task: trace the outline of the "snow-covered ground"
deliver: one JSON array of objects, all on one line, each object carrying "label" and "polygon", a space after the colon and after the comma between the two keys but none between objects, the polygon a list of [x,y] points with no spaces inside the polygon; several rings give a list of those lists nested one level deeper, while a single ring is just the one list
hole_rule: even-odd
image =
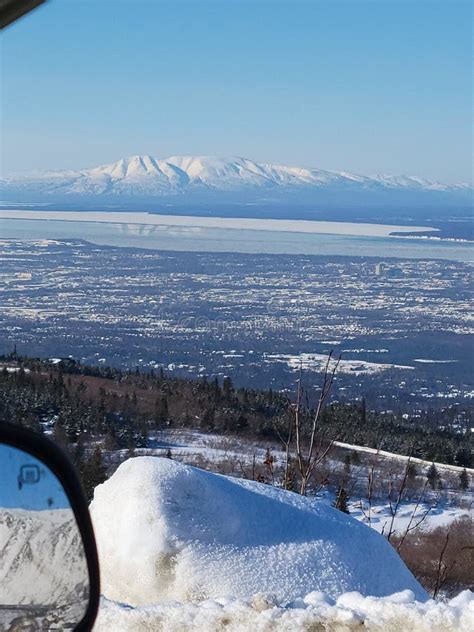
[{"label": "snow-covered ground", "polygon": [[[406,462],[410,458],[411,463],[421,465],[428,468],[432,463],[415,457],[410,457],[382,450],[363,446],[341,442],[335,442],[335,445],[341,447],[363,453],[371,454],[390,459]],[[465,469],[472,475],[474,475],[474,469],[470,468],[465,468],[449,464],[441,463],[436,462],[436,466],[438,470],[460,473]]]},{"label": "snow-covered ground", "polygon": [[101,560],[103,599],[94,632],[195,631],[201,632],[292,631],[297,630],[343,632],[359,629],[383,632],[471,632],[474,619],[474,595],[467,590],[448,602],[431,601],[390,545],[379,535],[350,517],[321,503],[266,485],[213,474],[166,459],[139,457],[127,460],[107,482],[96,489],[91,508]]},{"label": "snow-covered ground", "polygon": [[[394,531],[399,534],[405,533],[408,527],[415,526],[419,521],[421,530],[427,531],[448,526],[457,520],[466,517],[472,517],[474,513],[472,509],[440,504],[433,506],[428,503],[403,502],[398,509],[394,523]],[[380,533],[388,533],[391,521],[391,515],[388,503],[373,502],[369,513],[367,501],[355,501],[348,504],[350,515],[356,519],[363,522]]]},{"label": "snow-covered ground", "polygon": [[[193,430],[163,430],[150,437],[151,448],[136,449],[136,455],[166,456],[169,450],[172,458],[184,463],[233,474],[240,477],[244,472],[250,477],[254,459],[258,465],[264,462],[267,446],[272,449],[275,468],[283,464],[284,454],[278,447],[267,443],[249,443],[232,436],[225,436]],[[416,501],[403,501],[398,509],[394,530],[399,533],[403,533],[411,519],[413,525],[429,510],[422,523],[423,530],[431,530],[441,526],[447,526],[459,518],[474,515],[474,495],[470,492],[462,493],[445,491],[449,499],[423,503],[416,507]],[[335,446],[350,454],[355,452],[384,461],[390,466],[403,466],[409,457],[393,453],[335,441]],[[379,532],[388,528],[391,517],[387,500],[374,498],[370,512],[370,526]],[[350,515],[368,525],[368,506],[362,495],[353,494],[349,505]],[[463,468],[447,464],[435,463],[441,476],[450,475],[456,479]],[[329,505],[334,501],[333,494],[321,491],[318,495],[318,502]],[[416,458],[410,459],[419,469],[422,475],[432,463]],[[358,465],[356,474],[366,483],[367,470],[363,465]],[[122,460],[126,457],[127,450],[123,450],[116,455]],[[331,467],[342,467],[342,463],[331,462]],[[474,470],[467,469],[468,474],[474,478]]]},{"label": "snow-covered ground", "polygon": [[[298,371],[301,369],[319,372],[323,370],[327,362],[327,355],[323,354],[315,354],[303,353],[298,355],[284,354],[265,354],[265,361],[270,362],[280,362],[286,364],[291,370]],[[413,366],[382,363],[354,360],[340,360],[338,367],[338,373],[342,373],[355,375],[370,374],[375,374],[388,369],[395,369],[414,370]],[[330,368],[335,367],[335,360],[331,363]]]},{"label": "snow-covered ground", "polygon": [[93,632],[223,632],[298,632],[350,632],[354,630],[372,632],[472,632],[474,619],[474,593],[465,591],[447,603],[429,601],[424,603],[415,601],[409,590],[383,598],[365,597],[357,593],[346,593],[334,601],[319,593],[312,593],[289,604],[277,604],[270,598],[260,595],[249,601],[232,599],[210,600],[197,603],[166,602],[147,607],[136,608],[104,599]]}]

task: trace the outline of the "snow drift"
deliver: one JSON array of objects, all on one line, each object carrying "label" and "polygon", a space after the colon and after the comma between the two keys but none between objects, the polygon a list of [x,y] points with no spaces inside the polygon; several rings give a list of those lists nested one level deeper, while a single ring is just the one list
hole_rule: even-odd
[{"label": "snow drift", "polygon": [[414,600],[411,591],[404,591],[389,597],[364,597],[358,593],[346,593],[334,601],[319,593],[311,593],[303,598],[283,606],[261,596],[249,602],[230,599],[208,600],[198,604],[170,602],[148,607],[135,608],[106,600],[102,601],[98,619],[93,632],[180,632],[187,629],[196,632],[272,632],[349,632],[353,631],[382,632],[472,632],[474,617],[474,594],[468,590],[446,603],[431,600],[423,603]]},{"label": "snow drift", "polygon": [[109,599],[140,606],[172,599],[184,602],[223,598],[248,599],[259,593],[271,594],[276,603],[289,602],[315,591],[324,592],[327,598],[334,599],[347,592],[356,591],[366,596],[382,597],[406,590],[412,591],[412,597],[424,602],[428,596],[386,540],[374,531],[341,512],[310,499],[263,484],[226,477],[158,457],[137,457],[124,462],[109,480],[96,488],[91,508],[100,557],[103,594]]}]

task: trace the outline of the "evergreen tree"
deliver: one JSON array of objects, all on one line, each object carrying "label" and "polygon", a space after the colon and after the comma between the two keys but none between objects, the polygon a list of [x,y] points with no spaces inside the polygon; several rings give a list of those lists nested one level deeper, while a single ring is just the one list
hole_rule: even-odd
[{"label": "evergreen tree", "polygon": [[345,481],[346,481],[350,480],[351,474],[351,457],[349,453],[347,453],[344,458],[344,475]]},{"label": "evergreen tree", "polygon": [[213,408],[209,408],[207,409],[206,409],[203,416],[202,417],[201,422],[201,426],[206,429],[213,429],[215,424],[215,411]]},{"label": "evergreen tree", "polygon": [[432,490],[434,490],[438,487],[439,475],[438,471],[434,463],[433,462],[428,470],[426,477],[428,482],[428,483]]},{"label": "evergreen tree", "polygon": [[344,488],[341,483],[338,489],[337,495],[333,506],[337,509],[347,514],[350,513],[347,505],[349,498],[348,494]]},{"label": "evergreen tree", "polygon": [[418,485],[417,477],[418,473],[417,469],[414,463],[410,461],[407,466],[406,473],[406,485],[407,493],[410,495],[417,491]]},{"label": "evergreen tree", "polygon": [[474,467],[474,453],[469,446],[463,446],[457,450],[454,460],[457,465],[465,467]]},{"label": "evergreen tree", "polygon": [[219,399],[221,394],[221,390],[219,384],[218,379],[216,376],[213,382],[213,388],[214,400],[216,403]]},{"label": "evergreen tree", "polygon": [[55,442],[60,445],[63,449],[67,449],[69,445],[68,436],[61,419],[58,419],[54,424],[53,433],[53,437]]},{"label": "evergreen tree", "polygon": [[83,485],[86,496],[89,501],[92,500],[95,487],[102,483],[106,480],[106,468],[104,463],[100,446],[96,446],[93,451],[83,462],[81,470],[82,480]]},{"label": "evergreen tree", "polygon": [[459,488],[463,491],[467,491],[469,488],[469,476],[467,473],[467,471],[465,467],[460,474],[459,477]]},{"label": "evergreen tree", "polygon": [[155,407],[155,421],[158,426],[162,426],[168,419],[169,416],[168,401],[166,396],[162,396],[162,397],[156,400]]},{"label": "evergreen tree", "polygon": [[114,425],[111,424],[108,428],[104,440],[104,448],[108,451],[113,451],[118,449],[119,445],[116,434]]},{"label": "evergreen tree", "polygon": [[410,462],[407,468],[407,480],[409,481],[413,481],[415,480],[418,473],[415,464],[412,462]]},{"label": "evergreen tree", "polygon": [[148,441],[148,428],[147,423],[143,421],[138,424],[138,432],[135,439],[135,443],[136,447],[147,447]]},{"label": "evergreen tree", "polygon": [[77,443],[74,448],[72,452],[72,459],[77,469],[80,471],[85,457],[85,451],[84,438],[82,435],[78,437]]},{"label": "evergreen tree", "polygon": [[232,396],[233,386],[232,381],[230,377],[226,376],[223,381],[223,393],[225,398],[228,399]]},{"label": "evergreen tree", "polygon": [[244,429],[248,427],[248,421],[245,415],[240,414],[238,417],[234,427],[234,430],[239,431]]},{"label": "evergreen tree", "polygon": [[356,465],[360,465],[361,461],[359,453],[355,450],[354,449],[351,453],[351,460],[352,464]]}]

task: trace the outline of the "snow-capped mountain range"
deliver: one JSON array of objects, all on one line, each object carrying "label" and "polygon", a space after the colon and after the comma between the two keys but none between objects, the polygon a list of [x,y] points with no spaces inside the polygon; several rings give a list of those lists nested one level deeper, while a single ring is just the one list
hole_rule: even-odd
[{"label": "snow-capped mountain range", "polygon": [[82,539],[71,509],[49,510],[41,511],[5,508],[1,507],[0,512],[0,549],[2,553],[2,564],[0,568],[0,592],[3,604],[65,604],[83,600],[87,596],[88,584],[88,572]]},{"label": "snow-capped mountain range", "polygon": [[396,176],[388,175],[364,176],[321,169],[259,163],[241,157],[223,158],[204,156],[174,156],[162,159],[146,155],[135,155],[112,163],[88,169],[48,172],[27,176],[4,178],[1,182],[3,200],[10,202],[77,203],[89,208],[101,203],[124,203],[137,202],[154,205],[166,203],[170,205],[214,204],[249,205],[287,205],[340,208],[363,207],[383,204],[417,206],[429,204],[450,206],[468,203],[472,190],[469,184],[448,185],[411,176]]}]

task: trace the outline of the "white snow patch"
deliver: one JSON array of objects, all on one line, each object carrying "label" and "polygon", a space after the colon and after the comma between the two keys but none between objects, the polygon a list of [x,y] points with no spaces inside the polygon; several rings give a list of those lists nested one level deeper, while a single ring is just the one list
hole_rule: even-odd
[{"label": "white snow patch", "polygon": [[[324,371],[328,358],[327,354],[309,353],[302,353],[298,355],[284,354],[264,354],[264,358],[265,362],[274,362],[285,363],[292,370],[299,371],[301,367],[304,370],[310,370],[318,372]],[[368,374],[376,374],[388,369],[409,370],[413,370],[415,367],[402,365],[383,363],[378,363],[360,360],[349,360],[341,359],[338,366],[338,372],[342,373],[355,375]],[[332,359],[330,366],[331,369],[335,366],[336,360]]]},{"label": "white snow patch", "polygon": [[[415,502],[405,502],[400,504],[393,527],[394,532],[398,534],[404,534],[407,528],[417,523],[423,518],[419,529],[425,532],[441,527],[447,527],[457,520],[465,518],[472,518],[473,514],[472,510],[459,507],[452,507],[443,504],[432,506],[427,503],[419,504]],[[372,502],[370,513],[370,527],[381,533],[387,533],[391,522],[391,515],[388,503]],[[351,516],[369,525],[367,500],[348,503]]]},{"label": "white snow patch", "polygon": [[[432,462],[418,458],[386,451],[384,450],[342,442],[336,441],[334,443],[335,446],[358,452],[371,454],[405,462],[409,461],[414,464],[418,464],[426,468],[430,466]],[[469,474],[474,475],[474,468],[466,468],[462,466],[458,466],[439,462],[435,462],[436,467],[442,470],[460,473],[465,469]]]},{"label": "white snow patch", "polygon": [[449,359],[450,360],[431,359],[417,358],[412,361],[419,363],[434,364],[444,364],[453,363],[457,362],[457,360],[453,360]]},{"label": "white snow patch", "polygon": [[384,598],[365,597],[355,592],[343,594],[335,601],[318,592],[312,592],[305,597],[286,604],[277,604],[270,596],[256,595],[253,600],[243,601],[232,599],[209,600],[196,604],[173,602],[163,603],[149,607],[135,608],[106,600],[102,601],[98,619],[93,632],[148,632],[152,631],[171,632],[190,630],[197,632],[249,632],[294,632],[298,630],[310,632],[348,632],[362,629],[370,632],[472,632],[474,616],[474,594],[467,590],[445,603],[431,600],[424,603],[414,600],[412,591],[407,590]]},{"label": "white snow patch", "polygon": [[137,457],[124,462],[109,480],[96,488],[91,508],[101,564],[103,594],[107,598],[139,606],[170,600],[189,602],[230,597],[244,601],[261,592],[273,595],[276,604],[294,600],[312,591],[324,592],[328,598],[335,599],[345,592],[357,591],[365,595],[380,597],[411,589],[416,599],[424,601],[428,596],[386,540],[374,531],[352,518],[322,503],[260,483],[226,477],[158,457]]}]

